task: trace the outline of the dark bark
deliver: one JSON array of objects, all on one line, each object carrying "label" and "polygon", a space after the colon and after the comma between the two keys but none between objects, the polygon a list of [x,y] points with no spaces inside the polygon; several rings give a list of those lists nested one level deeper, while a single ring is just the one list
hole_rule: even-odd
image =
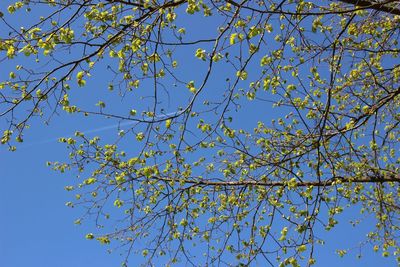
[{"label": "dark bark", "polygon": [[400,1],[396,0],[391,0],[379,2],[360,0],[339,0],[339,1],[351,4],[362,7],[364,7],[391,14],[396,15],[400,15],[400,9],[394,6],[397,5],[395,4],[400,5]]}]

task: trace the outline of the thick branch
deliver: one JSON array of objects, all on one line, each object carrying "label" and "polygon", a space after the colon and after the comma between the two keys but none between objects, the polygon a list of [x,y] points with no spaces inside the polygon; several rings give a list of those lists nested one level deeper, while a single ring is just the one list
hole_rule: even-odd
[{"label": "thick branch", "polygon": [[[298,181],[294,184],[291,184],[291,186],[296,187],[307,187],[311,186],[318,187],[325,187],[332,186],[340,184],[355,183],[377,183],[400,182],[400,175],[389,175],[384,177],[377,177],[375,176],[359,178],[345,177],[332,177],[331,179],[323,181]],[[288,181],[260,181],[254,180],[232,181],[217,181],[203,180],[199,179],[197,180],[184,180],[184,184],[190,184],[198,186],[255,186],[278,187],[285,187],[289,185]],[[183,181],[181,180],[172,178],[168,178],[160,177],[153,176],[152,179],[160,180],[168,182],[175,182],[179,183]]]},{"label": "thick branch", "polygon": [[339,0],[339,1],[351,4],[358,6],[364,7],[375,10],[388,13],[395,15],[400,15],[400,9],[393,7],[388,6],[388,4],[395,3],[399,4],[399,1],[395,0],[392,0],[381,2],[382,3],[369,1],[361,0]]}]

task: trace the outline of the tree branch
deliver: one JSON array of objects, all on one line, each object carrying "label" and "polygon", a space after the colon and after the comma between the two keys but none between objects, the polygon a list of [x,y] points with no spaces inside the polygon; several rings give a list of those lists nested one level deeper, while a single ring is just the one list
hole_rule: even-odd
[{"label": "tree branch", "polygon": [[368,8],[383,12],[388,13],[395,15],[400,15],[400,9],[393,7],[387,6],[388,4],[395,3],[400,3],[400,1],[395,0],[391,0],[382,2],[376,2],[361,0],[339,0],[339,1],[354,5]]},{"label": "tree branch", "polygon": [[[400,175],[389,175],[385,177],[381,176],[371,176],[359,178],[345,177],[338,176],[324,181],[298,181],[291,186],[298,187],[309,187],[307,186],[322,187],[333,186],[338,184],[353,183],[377,183],[400,182]],[[232,181],[217,181],[203,180],[197,179],[199,180],[184,180],[184,183],[193,185],[198,186],[251,186],[284,187],[288,186],[288,181],[260,181],[254,180]],[[165,181],[166,182],[175,182],[179,183],[183,181],[175,178],[166,178],[157,176],[153,176],[152,179]]]}]

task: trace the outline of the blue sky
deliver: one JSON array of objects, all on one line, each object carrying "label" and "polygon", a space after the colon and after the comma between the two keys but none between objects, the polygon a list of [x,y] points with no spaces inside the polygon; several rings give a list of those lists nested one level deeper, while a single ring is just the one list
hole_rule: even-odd
[{"label": "blue sky", "polygon": [[[23,144],[13,153],[8,152],[5,147],[0,147],[0,176],[2,183],[0,189],[0,266],[11,267],[23,267],[27,266],[40,267],[56,267],[119,266],[123,258],[119,256],[119,252],[107,253],[113,246],[103,246],[95,241],[89,241],[84,238],[85,234],[93,231],[93,224],[74,225],[73,221],[82,214],[83,210],[79,207],[72,209],[66,207],[65,202],[70,201],[75,193],[69,193],[64,190],[64,186],[73,184],[75,173],[69,172],[62,174],[53,171],[45,165],[46,161],[67,161],[67,152],[64,146],[56,141],[58,137],[72,136],[75,130],[87,132],[92,136],[99,135],[110,139],[116,136],[115,121],[103,119],[85,118],[61,113],[52,119],[50,125],[46,125],[39,119],[35,119],[31,122],[32,128],[28,131]],[[327,241],[324,247],[318,246],[315,255],[317,259],[317,266],[363,266],[367,267],[384,266],[395,266],[394,261],[383,258],[378,254],[374,254],[369,245],[362,249],[362,259],[356,259],[358,249],[341,259],[333,252],[338,248],[346,248],[357,246],[359,240],[363,240],[372,221],[368,219],[354,229],[347,221],[358,216],[358,210],[354,208],[347,211],[342,215],[339,225],[330,232],[320,231],[319,236]],[[107,81],[100,78],[107,75],[105,68],[97,72],[95,79],[88,80],[87,88],[81,88],[71,97],[76,102],[93,104],[105,97],[111,100],[110,104],[115,108],[119,107],[120,102],[107,94],[106,90],[100,91],[95,88],[103,87]],[[252,106],[245,115],[238,116],[238,124],[250,126],[252,120],[247,118],[256,119],[260,111],[260,106]],[[191,69],[196,69],[199,63],[191,63],[186,60],[186,68],[182,71],[195,77],[200,73],[191,74]],[[135,259],[141,261],[141,255],[131,255],[130,261],[134,267]],[[210,86],[217,90],[220,84],[213,82]],[[193,24],[194,29],[201,29],[205,25]],[[6,122],[1,119],[0,124],[2,130],[5,126]],[[1,3],[0,10],[4,10],[5,4]],[[268,115],[276,115],[271,109]],[[12,65],[2,65],[6,68]],[[220,69],[218,75],[224,72]]]},{"label": "blue sky", "polygon": [[[1,152],[1,160],[0,164],[2,185],[0,191],[0,211],[1,215],[0,226],[0,266],[12,267],[25,266],[103,266],[118,266],[119,260],[117,255],[109,255],[104,247],[95,242],[89,242],[83,237],[89,230],[84,226],[77,226],[72,223],[79,214],[78,210],[72,212],[65,206],[65,202],[71,198],[71,194],[67,194],[63,188],[68,182],[68,175],[61,176],[46,166],[46,161],[50,159],[60,159],[65,158],[65,150],[54,141],[48,143],[29,146],[14,153],[9,153],[3,150]],[[63,131],[63,127],[57,131],[55,124],[53,128],[43,126],[38,129],[36,138],[32,136],[32,140],[42,141],[55,136]]]},{"label": "blue sky", "polygon": [[[110,254],[106,251],[113,246],[104,246],[95,241],[89,241],[84,238],[85,234],[94,230],[89,225],[85,224],[78,226],[72,222],[83,212],[78,208],[71,209],[64,206],[65,202],[70,200],[72,194],[64,191],[63,187],[69,184],[70,174],[62,175],[50,170],[45,164],[48,159],[60,160],[65,158],[65,149],[55,141],[42,145],[34,145],[24,148],[12,153],[2,150],[0,154],[1,181],[0,194],[0,266],[9,267],[95,267],[105,267],[120,266],[122,259],[117,251]],[[360,259],[356,259],[357,250],[341,259],[333,252],[340,247],[345,248],[357,245],[357,240],[362,240],[368,227],[368,221],[355,228],[351,227],[347,221],[359,211],[355,209],[345,214],[337,227],[330,232],[321,232],[320,236],[327,240],[325,247],[317,246],[316,258],[318,262],[315,266],[327,267],[342,266],[357,267],[396,266],[392,260],[388,260],[373,252],[368,246],[362,250],[364,256]],[[59,120],[55,120],[50,127],[45,126],[33,128],[30,133],[32,143],[56,136],[65,134],[65,125]],[[141,255],[132,255],[130,261],[134,267],[135,258],[141,260]]]}]

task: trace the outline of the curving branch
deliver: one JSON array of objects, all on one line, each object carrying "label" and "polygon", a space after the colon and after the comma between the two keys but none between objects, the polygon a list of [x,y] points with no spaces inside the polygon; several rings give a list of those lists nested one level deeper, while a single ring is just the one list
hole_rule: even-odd
[{"label": "curving branch", "polygon": [[399,10],[400,1],[396,0],[379,1],[375,1],[355,0],[339,0],[339,1],[362,7],[369,9],[371,9],[382,12],[395,15],[400,15],[400,8]]}]

